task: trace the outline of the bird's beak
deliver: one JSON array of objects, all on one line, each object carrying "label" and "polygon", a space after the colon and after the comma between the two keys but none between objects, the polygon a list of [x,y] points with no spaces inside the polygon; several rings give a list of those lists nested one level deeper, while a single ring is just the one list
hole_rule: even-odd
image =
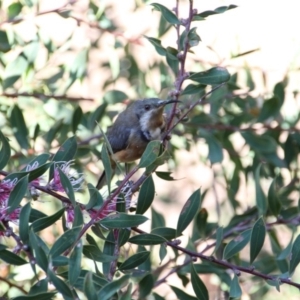
[{"label": "bird's beak", "polygon": [[169,100],[162,100],[158,102],[159,107],[160,106],[164,106],[168,104],[181,102],[179,100],[171,99]]}]

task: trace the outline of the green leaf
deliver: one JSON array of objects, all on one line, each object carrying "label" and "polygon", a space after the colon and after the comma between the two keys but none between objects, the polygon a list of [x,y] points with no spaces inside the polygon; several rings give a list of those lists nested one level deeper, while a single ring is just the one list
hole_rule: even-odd
[{"label": "green leaf", "polygon": [[181,23],[177,17],[174,13],[164,6],[160,4],[156,3],[151,3],[151,4],[154,8],[156,10],[161,12],[163,17],[165,18],[165,20],[171,24],[176,25],[174,24],[180,25]]},{"label": "green leaf", "polygon": [[264,101],[263,106],[258,117],[257,122],[263,122],[270,118],[274,119],[275,118],[278,116],[282,104],[277,96],[276,98],[276,96],[272,98]]},{"label": "green leaf", "polygon": [[126,228],[121,228],[120,230],[119,228],[118,244],[120,247],[126,244],[129,238],[131,233],[130,229]]},{"label": "green leaf", "polygon": [[193,47],[198,45],[201,40],[201,39],[198,35],[196,31],[197,29],[197,27],[193,27],[189,32],[187,36],[188,40],[189,47]]},{"label": "green leaf", "polygon": [[[65,141],[60,147],[54,156],[53,155],[52,161],[58,163],[67,162],[71,161],[74,157],[76,153],[77,149],[77,144],[75,136],[73,136]],[[51,180],[53,177],[54,171],[54,167],[53,165],[50,169],[50,174],[49,176]]]},{"label": "green leaf", "polygon": [[112,169],[110,155],[109,157],[108,151],[106,145],[103,145],[101,153],[101,157],[103,164],[104,167],[106,180],[108,188],[108,192],[110,193],[111,187],[110,189],[111,183],[111,179],[113,175],[113,173]]},{"label": "green leaf", "polygon": [[66,297],[71,297],[69,298],[73,299],[73,295],[71,290],[69,286],[61,279],[56,276],[55,273],[50,270],[48,270],[48,275],[50,280],[55,287],[60,293]]},{"label": "green leaf", "polygon": [[23,265],[28,263],[27,261],[15,254],[7,250],[1,250],[0,253],[0,259],[1,259],[5,262],[12,265]]},{"label": "green leaf", "polygon": [[256,169],[254,173],[255,186],[256,194],[256,204],[260,214],[263,215],[265,215],[267,211],[267,200],[265,195],[262,189],[260,182],[260,175],[261,163]]},{"label": "green leaf", "polygon": [[266,233],[266,229],[265,224],[262,217],[260,217],[255,223],[253,227],[251,232],[250,245],[250,263],[252,264],[255,259],[261,250],[264,243]]},{"label": "green leaf", "polygon": [[48,271],[48,259],[47,254],[44,250],[44,245],[39,241],[41,241],[35,234],[32,230],[30,230],[29,235],[30,244],[35,253],[35,257],[37,265],[43,270],[46,272]]},{"label": "green leaf", "polygon": [[276,142],[271,136],[254,134],[253,132],[242,132],[241,134],[246,141],[253,150],[257,151],[260,153],[272,153],[276,152],[277,147],[277,143]]},{"label": "green leaf", "polygon": [[[7,64],[3,75],[3,81],[2,85],[3,89],[4,90],[10,87],[13,87],[14,83],[19,79],[20,79],[23,74],[25,74],[29,63],[26,58],[23,54],[19,54],[16,58]],[[28,129],[26,127],[22,129],[24,130]],[[3,45],[4,44],[0,45],[3,46]]]},{"label": "green leaf", "polygon": [[203,93],[205,91],[206,85],[200,84],[194,85],[196,84],[190,84],[188,85],[187,85],[185,89],[181,92],[181,95],[191,95],[199,93]]},{"label": "green leaf", "polygon": [[155,193],[155,188],[153,179],[151,175],[150,175],[143,183],[138,196],[138,199],[136,211],[137,214],[144,214],[148,209],[151,205],[154,199]]},{"label": "green leaf", "polygon": [[58,167],[57,169],[59,173],[60,181],[63,187],[65,192],[67,195],[73,206],[74,208],[76,205],[75,195],[74,192],[73,187],[67,175],[63,172],[61,168]]},{"label": "green leaf", "polygon": [[11,152],[10,146],[7,139],[2,133],[0,130],[0,135],[1,147],[2,145],[0,152],[0,170],[2,170],[7,164],[10,158]]},{"label": "green leaf", "polygon": [[104,102],[108,104],[113,104],[120,103],[128,99],[128,97],[124,92],[117,90],[112,90],[107,92],[106,92],[103,98]]},{"label": "green leaf", "polygon": [[83,116],[83,112],[80,106],[77,106],[75,110],[74,111],[72,119],[72,132],[75,134]]},{"label": "green leaf", "polygon": [[212,85],[221,84],[230,80],[230,75],[226,68],[220,67],[215,67],[203,72],[193,73],[190,75],[188,79],[195,81],[202,84]]},{"label": "green leaf", "polygon": [[19,207],[20,203],[24,197],[28,187],[28,175],[25,176],[19,180],[11,192],[9,196],[8,202],[7,205],[8,208],[7,213],[8,214],[12,213],[15,209]]},{"label": "green leaf", "polygon": [[214,251],[215,254],[221,245],[223,240],[223,227],[218,227],[217,231],[216,232],[216,245]]},{"label": "green leaf", "polygon": [[38,219],[31,224],[31,227],[35,233],[42,230],[50,226],[60,219],[63,214],[64,214],[65,208],[63,208],[51,216],[46,216]]},{"label": "green leaf", "polygon": [[291,277],[300,261],[300,235],[298,235],[293,244],[290,256],[291,257],[290,262],[290,264],[289,271]]},{"label": "green leaf", "polygon": [[86,204],[86,210],[88,210],[97,207],[101,207],[103,203],[103,199],[100,193],[99,192],[92,184],[88,183],[88,187],[89,193],[90,198],[88,204]]},{"label": "green leaf", "polygon": [[209,148],[209,152],[208,157],[211,163],[212,164],[222,162],[223,158],[223,151],[222,146],[218,140],[210,133],[208,133],[206,134],[204,130],[201,134],[205,139],[207,143]]},{"label": "green leaf", "polygon": [[149,142],[142,156],[138,166],[140,167],[138,168],[145,168],[154,163],[157,158],[159,155],[160,151],[161,141],[155,140]]},{"label": "green leaf", "polygon": [[83,246],[83,252],[84,256],[95,261],[104,263],[106,262],[110,262],[116,259],[116,257],[111,255],[105,254],[96,246],[94,245],[87,245]]},{"label": "green leaf", "polygon": [[183,232],[193,219],[194,217],[197,213],[201,205],[201,198],[200,189],[199,189],[194,192],[186,202],[180,214],[177,224],[177,236],[181,235],[182,231]]},{"label": "green leaf", "polygon": [[154,279],[152,274],[147,274],[147,275],[143,277],[141,281],[139,283],[139,295],[140,299],[146,299],[147,295],[149,295],[151,292],[154,286]]},{"label": "green leaf", "polygon": [[28,243],[29,235],[29,222],[31,211],[31,205],[29,201],[25,206],[22,207],[19,218],[19,223],[20,221],[21,226],[19,226],[19,234],[22,241],[26,244]]},{"label": "green leaf", "polygon": [[54,296],[58,293],[56,292],[46,292],[42,293],[37,293],[33,295],[25,295],[12,298],[15,300],[50,300],[54,299]]},{"label": "green leaf", "polygon": [[92,272],[88,272],[85,277],[83,287],[85,296],[90,300],[97,300],[97,294],[94,283],[93,282],[93,276]]},{"label": "green leaf", "polygon": [[207,289],[205,285],[200,278],[195,269],[193,264],[191,264],[191,281],[193,288],[194,291],[198,299],[205,300],[209,300],[209,297]]},{"label": "green leaf", "polygon": [[160,236],[168,240],[171,240],[177,237],[176,233],[177,235],[176,229],[167,227],[157,227],[153,229],[152,228],[151,234],[159,235]]},{"label": "green leaf", "polygon": [[104,103],[97,107],[96,110],[91,113],[88,119],[88,128],[93,131],[96,126],[100,121],[104,115],[107,107],[107,103]]},{"label": "green leaf", "polygon": [[166,49],[161,45],[161,41],[155,38],[144,36],[150,43],[154,46],[157,53],[162,56],[166,56]]},{"label": "green leaf", "polygon": [[148,220],[148,218],[142,215],[130,215],[123,213],[120,213],[116,214],[110,215],[100,221],[99,224],[107,228],[120,228],[135,227],[140,225]]},{"label": "green leaf", "polygon": [[153,206],[152,208],[151,206],[151,228],[153,229],[159,227],[165,227],[165,221],[163,215],[154,210]]},{"label": "green leaf", "polygon": [[281,209],[281,203],[278,195],[278,191],[276,189],[276,179],[278,178],[274,178],[269,188],[268,195],[268,205],[273,215],[276,217],[278,216]]},{"label": "green leaf", "polygon": [[26,150],[29,148],[28,135],[28,131],[24,118],[22,111],[19,107],[18,105],[14,105],[10,115],[10,121],[11,125],[14,135],[18,142],[21,148]]},{"label": "green leaf", "polygon": [[34,179],[38,178],[44,174],[52,165],[54,163],[50,162],[48,163],[44,163],[46,164],[41,165],[35,169],[34,169],[30,171],[28,171],[29,177],[29,182],[33,181]]},{"label": "green leaf", "polygon": [[72,226],[73,227],[75,227],[82,226],[84,222],[83,219],[83,215],[81,210],[80,205],[76,205],[74,209],[74,220]]},{"label": "green leaf", "polygon": [[[176,295],[176,296],[178,299],[179,300],[199,300],[199,298],[197,298],[186,293],[182,290],[174,286],[170,285],[171,288]],[[163,299],[165,299],[164,297]],[[200,299],[202,300],[202,298]]]},{"label": "green leaf", "polygon": [[65,141],[61,146],[53,157],[52,161],[55,162],[67,162],[73,159],[75,155],[77,150],[77,146],[76,137],[74,136]]},{"label": "green leaf", "polygon": [[112,296],[126,285],[130,277],[129,275],[126,275],[118,279],[107,284],[102,288],[101,289],[98,294],[98,300],[106,300],[111,299]]},{"label": "green leaf", "polygon": [[250,239],[252,231],[253,230],[249,229],[240,234],[228,243],[225,248],[223,254],[223,258],[226,260],[230,258],[240,251],[246,246]]},{"label": "green leaf", "polygon": [[11,19],[12,19],[19,15],[22,9],[23,5],[22,5],[19,3],[13,3],[9,5],[8,10],[8,18]]},{"label": "green leaf", "polygon": [[174,48],[170,47],[167,47],[166,50],[166,58],[168,66],[170,67],[176,77],[177,73],[178,75],[179,65],[179,61],[177,57],[178,55],[178,50]]},{"label": "green leaf", "polygon": [[230,5],[228,6],[223,6],[219,7],[214,10],[210,10],[202,12],[193,16],[193,21],[200,20],[202,20],[209,16],[217,14],[220,14],[232,9],[236,8],[238,6],[234,5]]},{"label": "green leaf", "polygon": [[132,237],[127,241],[134,244],[143,245],[156,245],[164,243],[167,241],[166,239],[158,235],[154,234],[143,233],[145,234],[140,234]]},{"label": "green leaf", "polygon": [[125,271],[123,270],[129,270],[133,269],[143,263],[149,258],[150,254],[150,252],[148,251],[141,251],[143,252],[139,252],[133,255],[127,259],[119,266],[119,270]]},{"label": "green leaf", "polygon": [[240,298],[242,296],[242,292],[237,275],[234,275],[234,276],[231,282],[230,286],[230,290],[229,294],[230,298]]},{"label": "green leaf", "polygon": [[156,171],[155,174],[160,178],[167,181],[173,181],[177,179],[173,179],[175,178],[171,176],[172,172]]},{"label": "green leaf", "polygon": [[73,83],[78,79],[83,79],[86,72],[88,55],[88,49],[82,49],[77,55],[73,61],[71,61],[67,67],[69,70],[70,74],[64,88],[66,90],[68,90]]},{"label": "green leaf", "polygon": [[7,52],[10,50],[11,50],[11,46],[10,46],[8,38],[7,33],[6,31],[0,30],[0,52],[6,53]]},{"label": "green leaf", "polygon": [[80,276],[81,268],[81,262],[83,245],[81,239],[74,248],[70,256],[69,261],[68,279],[71,286],[75,286],[74,285],[79,277]]},{"label": "green leaf", "polygon": [[72,246],[76,241],[79,234],[81,230],[81,227],[76,227],[67,231],[61,236],[58,238],[52,247],[49,253],[49,256],[55,257],[60,255],[61,254],[66,250]]}]

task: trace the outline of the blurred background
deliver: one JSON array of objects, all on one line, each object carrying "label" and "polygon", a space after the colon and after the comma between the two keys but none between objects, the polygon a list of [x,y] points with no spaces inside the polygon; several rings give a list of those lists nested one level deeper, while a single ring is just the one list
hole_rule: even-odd
[{"label": "blurred background", "polygon": [[[84,172],[86,181],[95,184],[103,167],[99,155],[102,141],[99,126],[105,131],[117,113],[125,108],[129,100],[151,97],[167,98],[174,87],[175,77],[160,55],[144,36],[159,38],[164,47],[170,46],[176,48],[176,31],[161,18],[161,14],[150,5],[154,1],[130,0],[89,1],[85,0],[65,2],[60,0],[30,1],[1,0],[0,5],[0,30],[7,33],[7,38],[13,46],[5,50],[5,44],[0,45],[0,74],[2,86],[0,93],[0,128],[11,137],[15,157],[20,157],[21,166],[27,160],[21,156],[32,151],[37,154],[46,151],[54,152],[66,137],[72,134],[69,127],[74,124],[73,111],[79,107],[85,117],[77,126],[75,132],[81,147],[75,165],[77,172]],[[275,85],[280,82],[284,88],[284,101],[276,118],[264,119],[266,126],[297,126],[299,111],[300,20],[298,1],[257,1],[200,1],[194,0],[194,8],[201,12],[233,4],[239,6],[222,14],[213,15],[200,22],[194,22],[202,42],[187,55],[186,71],[200,72],[215,66],[226,67],[230,73],[236,75],[236,89],[223,91],[219,96],[233,98],[233,94],[246,102],[238,108],[244,112],[247,125],[255,125],[266,99],[272,98]],[[198,108],[190,115],[191,127],[179,125],[172,137],[170,149],[170,158],[165,165],[159,167],[159,171],[169,171],[177,181],[166,181],[154,176],[156,193],[153,209],[165,217],[167,226],[175,227],[182,206],[194,190],[200,187],[204,194],[202,206],[208,211],[208,222],[226,226],[235,213],[240,213],[255,205],[255,184],[249,170],[255,165],[256,152],[245,142],[238,129],[225,136],[216,135],[216,142],[209,143],[204,133],[194,136],[205,120],[200,118],[198,124],[195,118],[204,114],[210,117],[208,124],[224,124],[227,111],[221,111],[222,101],[211,98],[218,103],[217,114],[209,104]],[[283,131],[276,139],[280,145],[276,152],[276,162],[265,159],[272,165],[266,175],[281,175],[282,185],[287,185],[298,171],[297,163],[293,170],[279,163],[285,160],[284,146],[288,133]],[[283,286],[280,294],[273,289],[253,285],[245,279],[242,299],[278,299],[283,297],[298,298],[294,288]],[[31,140],[30,147],[20,147],[7,118],[15,103],[22,109]],[[246,174],[239,175],[233,201],[228,200],[228,181],[235,176],[236,164],[227,150],[218,148],[227,138],[237,152]],[[222,286],[216,275],[204,276],[213,300],[217,299]],[[198,99],[199,94],[182,96],[182,111]],[[188,10],[188,1],[181,0],[179,8],[179,18],[186,18]],[[281,243],[287,244],[292,234],[283,227]],[[164,286],[158,287],[168,299],[175,299],[171,291]],[[157,1],[170,9],[176,6],[175,0]],[[35,203],[36,207],[53,209],[53,202]],[[265,193],[272,179],[265,177],[261,182]],[[182,237],[182,245],[186,244],[193,228],[189,228],[186,235]],[[288,197],[292,204],[299,199],[294,190]],[[87,192],[83,191],[78,197],[78,201],[87,202]],[[212,144],[217,145],[216,158],[212,157]],[[243,126],[244,122],[232,123],[228,122],[226,126]],[[48,232],[44,237],[51,243],[52,235]],[[150,221],[143,229],[150,229]],[[11,169],[20,167],[12,164]],[[115,179],[122,179],[122,174]],[[104,196],[108,191],[102,190]],[[151,216],[150,210],[146,215]]]}]

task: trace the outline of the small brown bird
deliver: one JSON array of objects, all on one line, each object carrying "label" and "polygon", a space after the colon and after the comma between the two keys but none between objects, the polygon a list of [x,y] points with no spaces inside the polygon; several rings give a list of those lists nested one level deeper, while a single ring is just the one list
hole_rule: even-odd
[{"label": "small brown bird", "polygon": [[[132,162],[140,158],[145,150],[149,142],[153,140],[160,140],[165,128],[165,117],[163,113],[165,105],[172,103],[179,102],[178,100],[163,100],[156,98],[148,98],[150,99],[137,100],[132,103],[121,113],[119,115],[112,126],[108,130],[106,135],[111,147],[113,154],[111,157],[112,167],[115,168],[115,162],[123,162],[127,163]],[[99,179],[96,187],[99,189],[105,184],[105,170]]]}]

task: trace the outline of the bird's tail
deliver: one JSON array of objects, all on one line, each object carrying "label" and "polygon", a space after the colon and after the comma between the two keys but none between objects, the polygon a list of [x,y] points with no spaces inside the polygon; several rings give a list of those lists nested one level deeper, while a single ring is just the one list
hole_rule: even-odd
[{"label": "bird's tail", "polygon": [[[99,179],[96,186],[97,189],[101,189],[107,182],[106,177],[106,171],[104,170]],[[115,161],[111,160],[111,180],[114,175],[116,170],[116,165]]]},{"label": "bird's tail", "polygon": [[106,177],[105,170],[104,170],[99,179],[97,183],[96,187],[98,190],[102,188],[106,183]]}]

